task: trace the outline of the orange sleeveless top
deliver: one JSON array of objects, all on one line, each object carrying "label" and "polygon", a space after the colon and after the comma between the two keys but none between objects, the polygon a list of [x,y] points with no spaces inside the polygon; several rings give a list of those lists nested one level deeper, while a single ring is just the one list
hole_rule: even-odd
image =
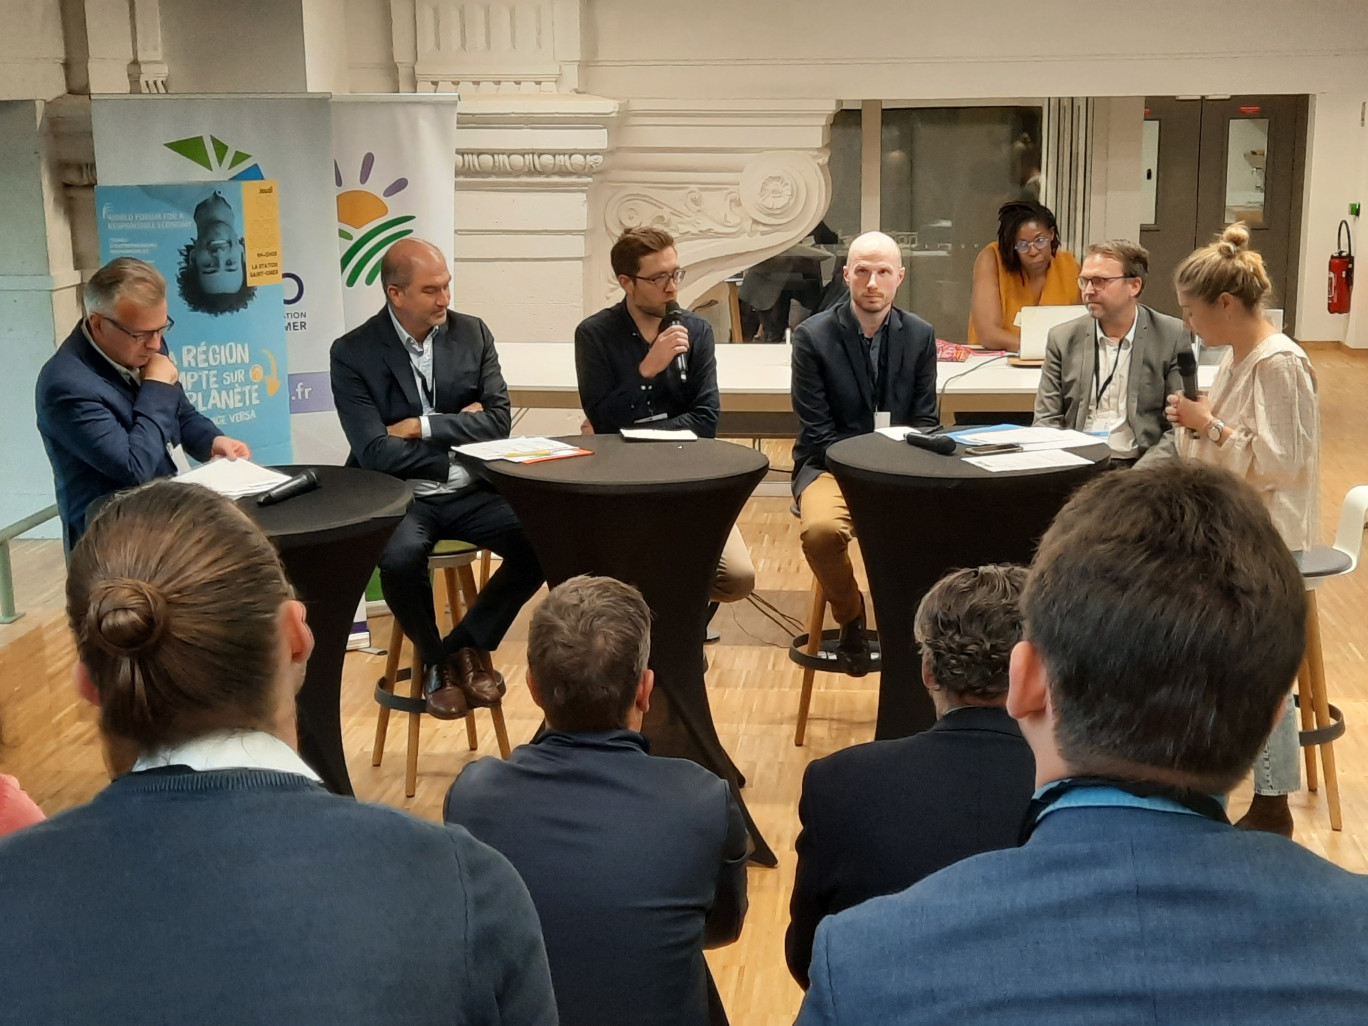
[{"label": "orange sleeveless top", "polygon": [[[1080,268],[1074,254],[1062,249],[1055,254],[1048,268],[1042,292],[1037,302],[1032,295],[1030,287],[1019,272],[1008,271],[1003,264],[998,244],[994,242],[984,248],[992,254],[996,268],[1002,315],[1001,322],[1004,328],[1012,329],[1016,318],[1022,307],[1030,305],[1069,305],[1080,303],[1080,291],[1077,285]],[[969,344],[979,344],[971,315],[968,330]]]}]

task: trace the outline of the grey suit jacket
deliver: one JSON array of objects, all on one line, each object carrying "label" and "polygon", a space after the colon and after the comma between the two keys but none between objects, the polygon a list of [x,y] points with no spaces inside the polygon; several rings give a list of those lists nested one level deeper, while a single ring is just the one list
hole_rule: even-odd
[{"label": "grey suit jacket", "polygon": [[[1166,395],[1181,390],[1181,378],[1177,369],[1177,352],[1193,343],[1190,334],[1180,321],[1141,304],[1137,308],[1126,402],[1127,419],[1142,456],[1161,443],[1172,429],[1164,414]],[[1090,391],[1095,385],[1095,319],[1086,315],[1051,329],[1034,408],[1034,425],[1084,430],[1088,416]]]}]

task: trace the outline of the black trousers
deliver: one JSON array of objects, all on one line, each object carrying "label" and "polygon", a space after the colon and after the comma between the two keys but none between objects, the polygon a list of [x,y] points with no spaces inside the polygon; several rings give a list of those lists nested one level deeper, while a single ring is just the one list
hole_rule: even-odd
[{"label": "black trousers", "polygon": [[[483,486],[467,493],[418,497],[395,531],[379,559],[380,578],[385,600],[427,665],[434,665],[464,646],[493,651],[497,647],[524,604],[539,588],[545,579],[533,549],[511,507],[500,495]],[[503,561],[460,624],[443,640],[437,626],[427,561],[437,541],[458,539],[499,554]]]}]

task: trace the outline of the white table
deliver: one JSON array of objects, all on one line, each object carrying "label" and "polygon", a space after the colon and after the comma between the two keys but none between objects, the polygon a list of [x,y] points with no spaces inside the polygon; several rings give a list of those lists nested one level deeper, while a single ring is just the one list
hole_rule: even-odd
[{"label": "white table", "polygon": [[[781,414],[792,425],[792,410],[790,394],[790,346],[782,344],[720,344],[715,348],[723,414]],[[942,420],[949,423],[957,411],[1032,411],[1041,369],[1012,366],[1002,354],[969,357],[965,363],[939,362],[937,370]],[[571,343],[502,343],[497,348],[513,406],[550,409],[574,409],[580,407]],[[1217,367],[1205,365],[1199,367],[1199,386],[1209,389]]]}]

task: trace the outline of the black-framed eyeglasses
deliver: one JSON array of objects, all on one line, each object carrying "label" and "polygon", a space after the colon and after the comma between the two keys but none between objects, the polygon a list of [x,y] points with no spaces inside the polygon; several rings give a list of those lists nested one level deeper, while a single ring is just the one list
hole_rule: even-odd
[{"label": "black-framed eyeglasses", "polygon": [[129,330],[112,317],[100,313],[101,317],[140,345],[148,345],[156,338],[165,336],[174,327],[174,320],[168,317],[167,322],[161,327],[148,331],[136,332]]},{"label": "black-framed eyeglasses", "polygon": [[1053,243],[1054,239],[1053,235],[1041,235],[1029,240],[1018,241],[1013,245],[1016,252],[1020,254],[1024,254],[1029,250],[1047,248]]},{"label": "black-framed eyeglasses", "polygon": [[659,288],[664,288],[667,283],[671,281],[677,285],[682,283],[686,275],[686,269],[678,268],[672,272],[664,272],[648,277],[632,275],[633,279],[649,282]]},{"label": "black-framed eyeglasses", "polygon": [[1100,290],[1104,288],[1110,281],[1123,279],[1129,277],[1125,275],[1118,275],[1114,276],[1081,276],[1077,278],[1077,283],[1080,290],[1090,287]]}]

